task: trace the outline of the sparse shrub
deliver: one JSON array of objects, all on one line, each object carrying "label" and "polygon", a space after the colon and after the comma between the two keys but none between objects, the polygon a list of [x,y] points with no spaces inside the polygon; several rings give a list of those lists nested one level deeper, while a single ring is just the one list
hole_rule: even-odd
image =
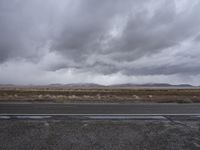
[{"label": "sparse shrub", "polygon": [[194,102],[190,99],[188,98],[184,98],[177,101],[179,103],[192,103]]}]

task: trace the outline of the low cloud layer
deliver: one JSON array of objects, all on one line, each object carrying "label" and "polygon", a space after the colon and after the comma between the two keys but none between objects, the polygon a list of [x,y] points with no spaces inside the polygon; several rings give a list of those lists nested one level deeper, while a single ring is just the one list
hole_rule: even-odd
[{"label": "low cloud layer", "polygon": [[164,82],[176,84],[181,83],[187,83],[196,85],[200,85],[200,50],[200,16],[200,3],[198,0],[194,1],[185,0],[181,1],[177,0],[162,0],[158,1],[150,0],[75,0],[60,0],[56,1],[52,0],[14,0],[10,1],[6,0],[0,0],[0,83],[5,84],[9,83],[16,84],[35,84],[92,82],[101,84],[130,83]]}]

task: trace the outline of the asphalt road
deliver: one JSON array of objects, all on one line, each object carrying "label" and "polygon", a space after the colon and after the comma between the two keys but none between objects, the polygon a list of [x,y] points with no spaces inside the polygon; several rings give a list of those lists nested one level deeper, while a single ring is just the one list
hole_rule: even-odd
[{"label": "asphalt road", "polygon": [[53,114],[61,114],[74,115],[79,114],[77,115],[84,114],[95,115],[95,114],[99,115],[106,114],[110,115],[115,114],[129,114],[138,115],[140,114],[145,115],[149,115],[153,114],[158,115],[168,115],[172,114],[181,115],[195,115],[195,114],[199,115],[200,113],[200,104],[46,104],[34,104],[36,103],[30,104],[4,103],[0,103],[0,113],[1,115],[6,114]]}]

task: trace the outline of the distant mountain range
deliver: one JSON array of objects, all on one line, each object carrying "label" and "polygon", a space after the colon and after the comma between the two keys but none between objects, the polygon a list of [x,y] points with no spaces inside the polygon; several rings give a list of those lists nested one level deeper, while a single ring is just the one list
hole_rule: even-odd
[{"label": "distant mountain range", "polygon": [[188,84],[182,84],[174,85],[166,83],[155,83],[141,84],[131,84],[127,83],[129,84],[118,84],[112,85],[110,86],[117,87],[195,87],[195,86]]},{"label": "distant mountain range", "polygon": [[46,86],[55,87],[106,87],[104,86],[99,84],[89,83],[73,83],[75,84],[71,83],[73,84],[50,84]]},{"label": "distant mountain range", "polygon": [[115,88],[120,87],[124,88],[128,87],[126,88],[133,87],[178,87],[176,88],[181,87],[179,88],[184,87],[200,87],[200,86],[195,86],[188,84],[179,84],[175,85],[166,83],[155,83],[139,84],[134,84],[128,83],[124,84],[120,84],[106,85],[108,86],[98,84],[90,83],[73,83],[75,84],[71,83],[73,84],[57,84],[41,85],[31,85],[21,86],[10,84],[0,84],[0,87],[53,87],[58,88],[56,87],[67,88],[91,88],[106,87],[110,88],[115,87]]}]

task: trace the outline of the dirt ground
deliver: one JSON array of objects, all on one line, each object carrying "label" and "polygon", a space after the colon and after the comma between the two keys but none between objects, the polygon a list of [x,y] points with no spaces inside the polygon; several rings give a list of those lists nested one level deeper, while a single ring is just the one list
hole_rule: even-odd
[{"label": "dirt ground", "polygon": [[191,119],[169,118],[165,120],[96,120],[63,119],[43,120],[12,120],[0,119],[0,149],[3,150],[95,150],[93,149],[100,150],[200,150],[200,119]]}]

